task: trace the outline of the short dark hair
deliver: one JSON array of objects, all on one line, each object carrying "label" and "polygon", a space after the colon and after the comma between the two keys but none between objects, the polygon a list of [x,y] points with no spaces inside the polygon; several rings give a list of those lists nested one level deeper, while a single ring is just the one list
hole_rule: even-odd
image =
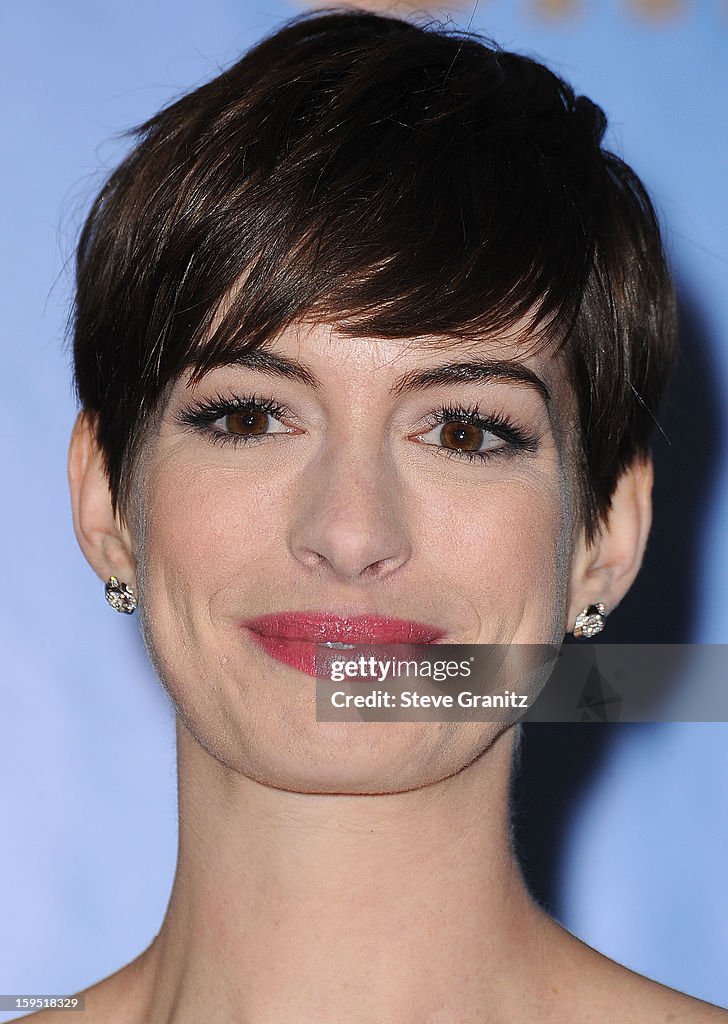
[{"label": "short dark hair", "polygon": [[[298,319],[334,323],[343,334],[395,338],[431,336],[451,344],[509,328],[530,317],[529,338],[564,354],[580,425],[575,461],[580,513],[590,541],[606,517],[620,474],[638,457],[644,457],[674,355],[676,329],[673,292],[654,208],[638,176],[617,156],[601,147],[607,121],[601,109],[536,60],[503,50],[477,33],[347,9],[294,17],[228,69],[132,130],[138,142],[102,188],[83,227],[77,253],[77,290],[72,319],[76,395],[93,419],[116,513],[127,516],[130,482],[146,429],[169,388],[186,368],[197,378],[241,349],[258,346]],[[229,308],[213,331],[214,317],[232,295]]]}]

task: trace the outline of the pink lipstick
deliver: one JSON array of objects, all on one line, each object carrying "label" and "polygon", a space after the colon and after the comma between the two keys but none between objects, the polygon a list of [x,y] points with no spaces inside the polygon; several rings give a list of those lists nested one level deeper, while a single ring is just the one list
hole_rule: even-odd
[{"label": "pink lipstick", "polygon": [[[241,627],[247,630],[252,639],[270,655],[279,661],[315,677],[317,645],[334,644],[338,645],[373,644],[420,644],[433,643],[445,635],[445,631],[434,626],[414,621],[373,614],[343,616],[329,612],[279,612],[242,621]],[[331,652],[346,651],[348,647],[332,647]],[[346,657],[345,653],[334,653],[334,657]],[[319,660],[323,652],[319,645]]]}]

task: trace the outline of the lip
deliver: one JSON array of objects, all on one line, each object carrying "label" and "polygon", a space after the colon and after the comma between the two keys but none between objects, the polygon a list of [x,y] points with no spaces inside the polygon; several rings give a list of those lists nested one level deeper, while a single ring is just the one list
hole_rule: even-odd
[{"label": "lip", "polygon": [[324,655],[320,646],[326,642],[356,644],[421,644],[434,643],[445,635],[445,631],[428,624],[376,614],[364,614],[345,616],[330,612],[294,612],[290,611],[261,616],[244,621],[240,624],[257,644],[277,660],[315,677],[322,673],[322,657],[342,658],[347,656],[346,650],[332,649]]},{"label": "lip", "polygon": [[333,642],[375,644],[388,643],[430,643],[445,635],[445,631],[428,624],[375,614],[362,614],[354,616],[343,616],[330,612],[280,612],[243,621],[242,625],[264,637],[276,637],[289,640],[303,640],[315,643]]}]

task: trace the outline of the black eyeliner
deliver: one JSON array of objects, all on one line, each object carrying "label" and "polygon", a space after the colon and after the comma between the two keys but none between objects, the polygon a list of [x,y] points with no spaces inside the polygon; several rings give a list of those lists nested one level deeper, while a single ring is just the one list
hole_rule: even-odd
[{"label": "black eyeliner", "polygon": [[[261,441],[272,435],[266,433],[245,435],[211,428],[213,423],[225,416],[249,412],[265,413],[277,419],[291,415],[290,409],[269,396],[252,393],[244,396],[225,396],[219,393],[211,398],[199,399],[185,406],[176,413],[174,420],[184,427],[201,433],[213,443],[240,446]],[[431,412],[425,421],[427,431],[448,423],[462,423],[473,425],[505,442],[505,447],[487,449],[480,453],[437,445],[428,445],[444,456],[484,462],[488,458],[535,452],[540,444],[538,438],[523,431],[506,415],[483,413],[478,405],[446,404]]]}]

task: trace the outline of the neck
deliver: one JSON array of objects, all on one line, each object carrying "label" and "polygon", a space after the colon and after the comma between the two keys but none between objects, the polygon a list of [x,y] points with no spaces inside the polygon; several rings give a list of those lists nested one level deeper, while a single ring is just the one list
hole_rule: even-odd
[{"label": "neck", "polygon": [[429,1022],[482,1020],[484,1004],[497,1011],[494,1018],[516,1020],[535,991],[546,919],[526,891],[510,842],[508,795],[514,731],[505,732],[483,755],[456,775],[422,789],[387,795],[325,795],[293,793],[269,787],[223,769],[178,721],[178,748],[180,835],[177,871],[168,910],[159,934],[144,956],[147,987],[145,1018],[169,1024],[310,1020]]}]

